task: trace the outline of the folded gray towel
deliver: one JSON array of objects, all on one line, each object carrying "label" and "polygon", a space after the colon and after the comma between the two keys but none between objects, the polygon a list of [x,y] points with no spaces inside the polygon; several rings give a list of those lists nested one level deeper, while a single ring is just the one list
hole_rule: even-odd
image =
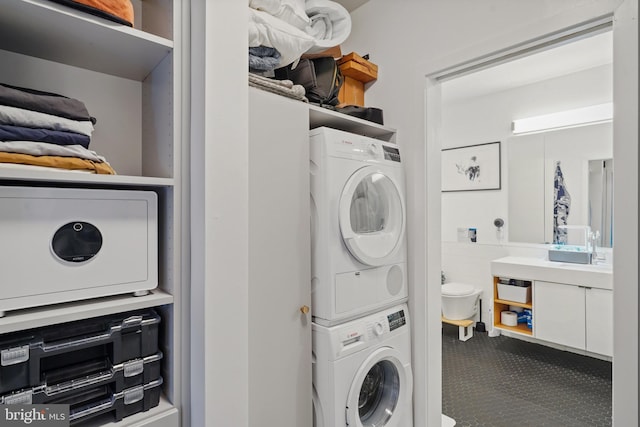
[{"label": "folded gray towel", "polygon": [[289,80],[276,80],[257,75],[253,73],[248,74],[249,85],[267,91],[305,102],[309,102],[305,95],[305,90],[303,86],[293,84],[293,82]]}]

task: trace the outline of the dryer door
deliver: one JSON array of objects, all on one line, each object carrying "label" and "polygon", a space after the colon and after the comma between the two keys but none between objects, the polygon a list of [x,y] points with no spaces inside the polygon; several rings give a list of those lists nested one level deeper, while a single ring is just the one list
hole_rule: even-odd
[{"label": "dryer door", "polygon": [[389,347],[382,347],[371,354],[364,362],[356,374],[348,395],[346,410],[347,426],[366,427],[402,427],[400,422],[411,414],[402,414],[401,411],[407,408],[406,401],[409,397],[412,386],[411,375],[407,373],[400,360],[398,351]]},{"label": "dryer door", "polygon": [[361,263],[372,266],[378,266],[388,264],[388,259],[394,255],[399,248],[403,238],[405,226],[405,211],[401,194],[398,186],[393,178],[383,172],[378,167],[368,166],[358,170],[348,179],[341,196],[339,210],[339,220],[341,233],[344,241],[351,254]]}]

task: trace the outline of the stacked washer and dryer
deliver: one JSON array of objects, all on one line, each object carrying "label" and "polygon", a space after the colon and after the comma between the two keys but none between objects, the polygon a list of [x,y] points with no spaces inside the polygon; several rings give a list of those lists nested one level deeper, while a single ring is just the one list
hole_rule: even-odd
[{"label": "stacked washer and dryer", "polygon": [[412,427],[412,396],[411,341],[409,315],[407,305],[408,293],[406,259],[406,218],[404,173],[399,148],[395,144],[330,128],[322,127],[310,131],[310,159],[312,228],[313,386],[315,427]]}]

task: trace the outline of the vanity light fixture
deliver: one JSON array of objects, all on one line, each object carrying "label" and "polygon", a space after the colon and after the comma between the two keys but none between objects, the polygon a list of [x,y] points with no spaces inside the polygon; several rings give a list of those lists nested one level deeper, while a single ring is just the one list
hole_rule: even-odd
[{"label": "vanity light fixture", "polygon": [[552,130],[562,129],[587,125],[602,123],[611,121],[613,117],[613,103],[606,103],[597,105],[554,113],[515,120],[512,123],[512,130],[513,134],[528,134]]}]

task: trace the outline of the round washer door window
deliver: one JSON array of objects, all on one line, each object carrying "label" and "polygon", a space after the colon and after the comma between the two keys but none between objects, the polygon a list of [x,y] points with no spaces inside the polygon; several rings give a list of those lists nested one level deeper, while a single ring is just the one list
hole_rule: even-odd
[{"label": "round washer door window", "polygon": [[405,226],[405,215],[403,203],[398,187],[392,179],[376,168],[369,166],[357,170],[348,180],[343,190],[340,201],[339,221],[341,233],[344,241],[351,254],[361,263],[372,266],[378,266],[386,264],[389,257],[395,253],[403,237]]},{"label": "round washer door window", "polygon": [[392,427],[399,426],[400,415],[396,412],[402,408],[411,386],[411,380],[406,374],[405,369],[398,357],[397,351],[391,348],[381,348],[372,353],[361,366],[356,375],[349,392],[346,410],[347,414],[347,422],[349,426],[366,427]]}]

